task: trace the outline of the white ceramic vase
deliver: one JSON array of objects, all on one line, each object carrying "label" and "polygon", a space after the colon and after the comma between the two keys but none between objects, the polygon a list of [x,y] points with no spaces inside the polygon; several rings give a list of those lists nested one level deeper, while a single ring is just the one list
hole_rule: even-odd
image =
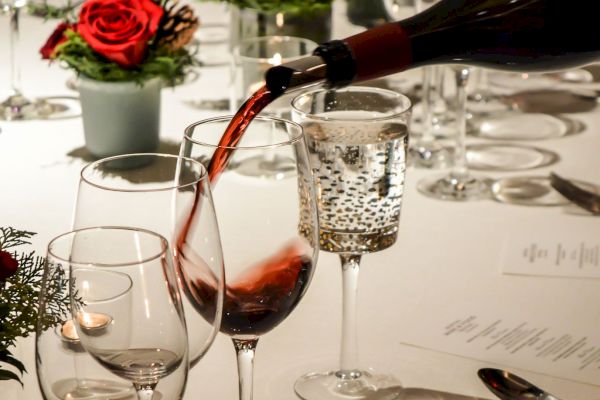
[{"label": "white ceramic vase", "polygon": [[86,147],[93,156],[100,158],[123,154],[150,152],[156,151],[159,145],[160,107],[162,80],[158,77],[145,81],[143,85],[133,82],[106,82],[80,77],[78,87],[80,95]]}]

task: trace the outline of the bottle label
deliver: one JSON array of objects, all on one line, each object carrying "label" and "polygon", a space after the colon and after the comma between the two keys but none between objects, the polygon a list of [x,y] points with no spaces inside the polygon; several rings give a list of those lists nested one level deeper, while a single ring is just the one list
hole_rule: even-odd
[{"label": "bottle label", "polygon": [[406,70],[410,65],[412,61],[412,52],[410,40],[406,32],[398,22],[384,24],[372,29],[350,37],[345,40],[352,52],[356,62],[356,77],[355,81],[362,81],[376,78]]}]

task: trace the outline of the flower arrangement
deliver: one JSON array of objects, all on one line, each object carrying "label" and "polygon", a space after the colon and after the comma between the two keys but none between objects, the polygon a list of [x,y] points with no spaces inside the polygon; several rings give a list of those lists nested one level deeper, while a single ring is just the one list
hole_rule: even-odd
[{"label": "flower arrangement", "polygon": [[292,13],[313,12],[321,10],[328,10],[331,6],[332,0],[221,0],[234,5],[239,8],[248,8],[263,12],[288,12]]},{"label": "flower arrangement", "polygon": [[196,61],[186,45],[190,42],[199,23],[192,9],[188,5],[179,6],[176,0],[86,0],[81,8],[76,22],[66,21],[60,23],[40,50],[42,58],[61,61],[85,77],[101,81],[136,81],[141,83],[147,79],[159,76],[173,84],[185,77],[188,68],[195,65]]},{"label": "flower arrangement", "polygon": [[[46,259],[35,255],[34,251],[17,253],[8,250],[17,246],[30,244],[29,240],[35,233],[16,229],[9,227],[0,227],[0,381],[7,380],[15,380],[21,383],[21,375],[27,371],[22,362],[14,357],[9,348],[14,345],[18,337],[27,337],[38,328],[45,329],[65,320],[69,314],[69,298],[62,285],[66,280],[60,268],[51,276],[43,277]],[[45,285],[45,295],[46,309],[52,311],[38,319],[39,294]],[[6,368],[7,365],[13,367],[18,373]]]}]

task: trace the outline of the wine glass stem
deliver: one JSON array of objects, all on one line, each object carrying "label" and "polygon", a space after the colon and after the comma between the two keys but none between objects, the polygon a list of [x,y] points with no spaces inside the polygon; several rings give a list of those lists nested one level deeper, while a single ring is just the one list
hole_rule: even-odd
[{"label": "wine glass stem", "polygon": [[9,55],[10,59],[10,65],[11,87],[14,94],[21,94],[21,87],[20,64],[18,47],[19,37],[19,25],[20,7],[19,7],[13,5],[9,7],[10,27],[10,51]]},{"label": "wine glass stem", "polygon": [[456,144],[454,154],[454,159],[452,175],[457,178],[466,178],[468,174],[466,155],[466,115],[467,93],[466,87],[468,83],[470,72],[470,68],[460,68],[455,71],[456,76],[456,119],[457,127]]},{"label": "wine glass stem", "polygon": [[423,68],[423,86],[424,100],[422,104],[423,126],[422,134],[420,140],[421,142],[426,143],[432,142],[434,140],[433,129],[433,103],[434,99],[435,83],[433,82],[435,74],[434,67],[428,66]]},{"label": "wine glass stem", "polygon": [[342,265],[342,271],[343,295],[342,304],[343,308],[342,319],[341,349],[340,362],[340,369],[337,373],[338,377],[342,379],[349,379],[356,378],[358,361],[357,330],[356,305],[357,298],[358,282],[361,256],[352,254],[342,254],[340,257]]},{"label": "wine glass stem", "polygon": [[255,351],[258,341],[258,339],[236,339],[232,339],[236,350],[238,370],[239,384],[239,400],[252,400],[253,394],[253,371]]},{"label": "wine glass stem", "polygon": [[153,399],[154,391],[156,384],[140,384],[134,383],[134,386],[136,390],[137,396],[139,400],[151,400]]}]

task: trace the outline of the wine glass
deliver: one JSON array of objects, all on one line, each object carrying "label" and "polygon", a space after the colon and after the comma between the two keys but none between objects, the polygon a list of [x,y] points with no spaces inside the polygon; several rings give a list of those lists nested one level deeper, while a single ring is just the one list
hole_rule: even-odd
[{"label": "wine glass", "polygon": [[[445,67],[437,65],[422,67],[422,93],[420,105],[420,126],[413,125],[412,134],[409,150],[409,161],[412,166],[419,168],[439,168],[447,166],[451,160],[451,155],[446,148],[437,140],[438,136],[448,137],[456,134],[454,129],[445,96],[444,77]],[[438,0],[384,0],[384,4],[389,14],[395,21],[407,18],[416,12],[421,12],[438,2]]]},{"label": "wine glass", "polygon": [[339,254],[342,267],[343,291],[343,309],[340,365],[337,370],[304,375],[295,383],[295,391],[302,399],[367,399],[383,389],[390,398],[400,394],[401,389],[396,380],[389,376],[378,374],[359,368],[357,352],[356,321],[356,297],[359,268],[362,255],[385,250],[396,242],[404,187],[409,122],[411,113],[410,100],[405,96],[392,91],[377,88],[352,87],[336,91],[319,89],[297,96],[292,103],[294,121],[301,123],[305,131],[316,188],[319,220],[319,243],[322,250]]},{"label": "wine glass", "polygon": [[[239,380],[240,400],[252,399],[253,360],[259,337],[275,328],[292,312],[303,296],[310,282],[317,257],[316,212],[306,145],[301,126],[294,123],[273,117],[259,116],[252,121],[236,147],[218,144],[232,117],[221,117],[200,121],[187,127],[181,149],[182,156],[198,159],[207,163],[212,182],[217,214],[220,218],[219,226],[222,236],[226,270],[226,287],[221,331],[231,337],[237,354]],[[273,153],[294,160],[295,172],[283,171],[280,175],[263,177],[246,174],[241,166],[247,159]],[[212,296],[212,290],[204,285],[194,284],[194,276],[202,276],[204,260],[185,246],[181,246],[176,256],[180,258],[184,276],[195,288],[199,304]],[[187,235],[177,241],[185,244],[191,238]]]},{"label": "wine glass", "polygon": [[[192,229],[192,233],[203,240],[202,247],[195,250],[211,253],[210,262],[205,265],[216,284],[217,293],[222,296],[224,276],[219,232],[212,202],[207,174],[202,164],[195,160],[168,154],[143,153],[110,157],[93,162],[82,169],[80,179],[72,228],[77,229],[103,225],[128,226],[151,230],[171,239],[173,251],[180,232],[190,225]],[[217,333],[221,310],[221,306],[218,302],[210,305],[215,318],[210,321],[197,315],[191,302],[185,296],[183,300],[189,334],[191,339],[189,356],[192,367],[200,360]],[[193,213],[199,201],[203,202],[202,212]],[[197,219],[191,224],[190,218]]]},{"label": "wine glass", "polygon": [[61,116],[70,109],[68,104],[73,103],[73,99],[66,97],[61,102],[59,97],[55,97],[53,101],[49,101],[50,98],[31,99],[23,94],[21,82],[21,67],[19,50],[20,20],[21,10],[28,6],[28,0],[0,0],[0,10],[8,14],[9,18],[9,58],[11,94],[5,99],[0,102],[0,120],[24,120],[47,119],[57,116]]},{"label": "wine glass", "polygon": [[[45,263],[39,297],[39,303],[35,339],[36,376],[42,396],[46,400],[118,399],[123,400],[132,400],[136,398],[136,392],[131,383],[112,374],[95,361],[83,348],[72,319],[69,307],[65,304],[65,309],[57,309],[57,302],[62,303],[69,300],[69,265],[49,261]],[[173,390],[177,393],[182,392],[185,379],[175,380],[173,386],[179,386]],[[165,388],[164,380],[161,384],[161,393]]]},{"label": "wine glass", "polygon": [[187,338],[183,308],[173,264],[173,257],[166,239],[153,232],[134,228],[114,227],[96,227],[69,232],[54,239],[48,245],[48,262],[68,265],[70,273],[69,289],[71,304],[72,319],[78,337],[85,350],[104,367],[121,378],[131,381],[140,400],[151,400],[160,381],[170,375],[182,364],[187,363]]},{"label": "wine glass", "polygon": [[467,86],[471,70],[470,68],[461,66],[452,67],[455,75],[456,85],[456,114],[457,130],[456,141],[453,153],[453,167],[449,173],[441,177],[426,178],[418,183],[417,187],[420,192],[430,197],[444,200],[463,201],[474,200],[489,197],[489,190],[485,180],[470,173],[467,166],[466,147],[466,129],[467,117],[466,113],[467,95]]},{"label": "wine glass", "polygon": [[449,117],[449,108],[444,95],[444,76],[445,68],[442,66],[427,66],[423,68],[423,94],[421,104],[421,119],[420,134],[411,142],[409,150],[411,165],[420,168],[440,168],[451,164],[451,155],[447,148],[442,145],[437,139],[437,136],[451,136],[456,133],[454,129],[448,129],[453,119]]}]

